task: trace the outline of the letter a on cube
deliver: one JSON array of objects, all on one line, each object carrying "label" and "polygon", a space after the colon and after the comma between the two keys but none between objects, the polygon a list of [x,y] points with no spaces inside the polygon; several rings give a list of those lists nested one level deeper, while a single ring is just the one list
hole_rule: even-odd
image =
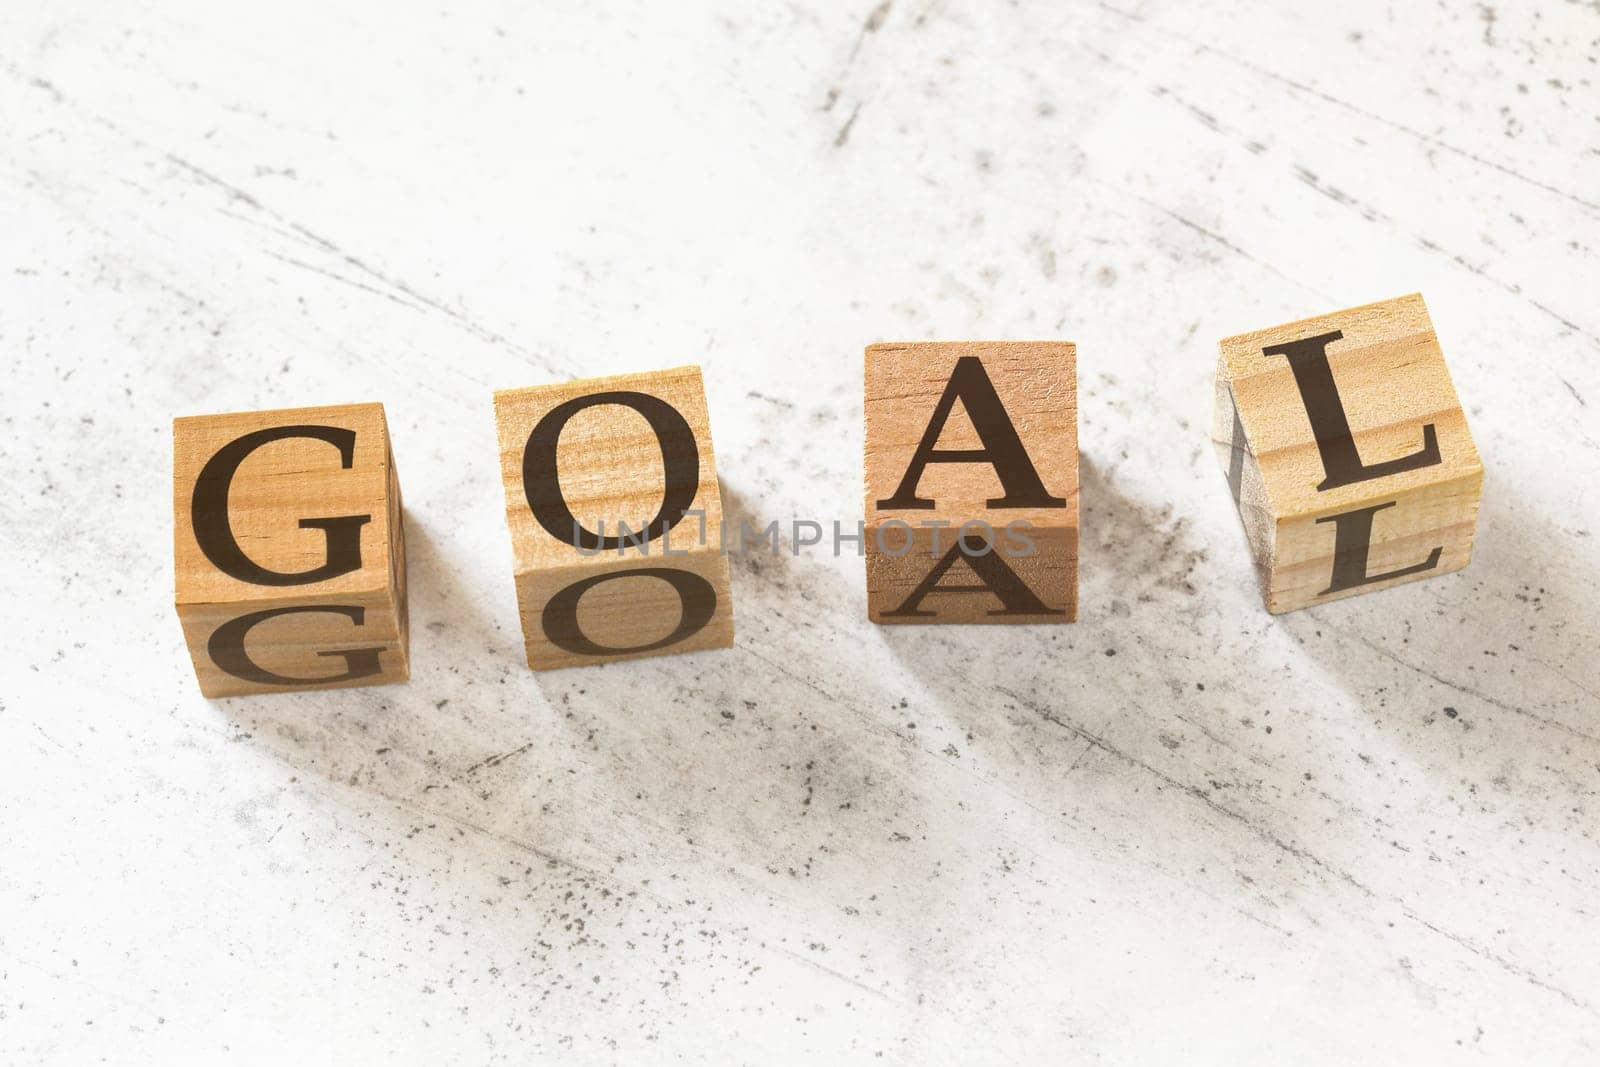
[{"label": "letter a on cube", "polygon": [[1075,345],[1065,342],[929,342],[870,345],[865,352],[865,546],[869,619],[882,624],[975,623],[1068,623],[1076,620],[1079,528]]},{"label": "letter a on cube", "polygon": [[409,676],[405,553],[400,489],[382,405],[373,403],[178,418],[174,420],[175,603],[203,694],[212,697],[398,682]]},{"label": "letter a on cube", "polygon": [[728,562],[722,551],[722,510],[701,371],[691,367],[500,391],[494,401],[520,616],[529,667],[540,670],[731,646],[733,631]]},{"label": "letter a on cube", "polygon": [[1279,613],[1459,570],[1470,561],[1484,473],[1423,299],[1414,294],[1221,340],[1211,434],[1260,574],[1268,611]]}]

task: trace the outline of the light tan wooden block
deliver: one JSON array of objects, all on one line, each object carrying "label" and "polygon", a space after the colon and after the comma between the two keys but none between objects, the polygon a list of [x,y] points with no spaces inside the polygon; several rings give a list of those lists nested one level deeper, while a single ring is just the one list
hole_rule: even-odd
[{"label": "light tan wooden block", "polygon": [[722,551],[722,510],[703,382],[698,366],[500,391],[494,400],[520,615],[529,667],[547,669],[732,646],[733,623],[728,563]]},{"label": "light tan wooden block", "polygon": [[1398,298],[1221,340],[1211,434],[1237,504],[1262,580],[1268,611],[1278,613],[1461,569],[1470,559],[1484,472],[1421,295]]},{"label": "light tan wooden block", "polygon": [[1064,623],[1076,620],[1079,521],[1075,345],[1065,342],[926,342],[870,345],[865,352],[865,546],[869,619],[879,623]]},{"label": "light tan wooden block", "polygon": [[211,697],[404,681],[408,676],[408,631],[402,503],[383,408],[374,403],[177,418],[173,422],[175,602],[202,692]]}]

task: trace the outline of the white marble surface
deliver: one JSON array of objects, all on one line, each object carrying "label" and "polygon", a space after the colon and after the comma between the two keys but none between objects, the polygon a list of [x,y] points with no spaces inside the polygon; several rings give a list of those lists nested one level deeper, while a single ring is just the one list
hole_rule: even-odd
[{"label": "white marble surface", "polygon": [[[1600,6],[1590,2],[1464,4],[1183,2],[554,4],[14,0],[0,9],[0,344],[4,362],[4,644],[0,669],[0,1059],[7,1063],[620,1062],[1594,1063],[1600,1056],[1600,640],[1600,366]],[[1059,336],[1079,342],[1084,480],[1082,620],[1075,628],[878,630],[865,623],[861,561],[813,553],[738,565],[736,650],[535,677],[521,662],[489,402],[492,388],[688,362],[704,364],[725,496],[736,517],[859,516],[861,346],[874,339]],[[1426,295],[1488,471],[1476,561],[1462,574],[1274,619],[1261,610],[1238,521],[1204,438],[1217,337],[1419,288]],[[367,399],[386,403],[409,508],[414,677],[407,686],[214,702],[197,695],[170,602],[169,419],[176,414]]]}]

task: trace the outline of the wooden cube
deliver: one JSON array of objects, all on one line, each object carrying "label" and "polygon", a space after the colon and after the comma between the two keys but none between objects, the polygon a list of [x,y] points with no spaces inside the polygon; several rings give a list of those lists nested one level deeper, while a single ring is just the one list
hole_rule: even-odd
[{"label": "wooden cube", "polygon": [[874,343],[865,352],[865,546],[869,619],[882,624],[977,623],[1068,623],[1076,620],[1079,529],[1075,345],[1065,342]]},{"label": "wooden cube", "polygon": [[728,562],[722,551],[722,507],[700,368],[689,367],[496,392],[494,402],[519,609],[529,667],[538,670],[732,646],[733,624]]},{"label": "wooden cube", "polygon": [[408,636],[404,539],[400,491],[382,404],[371,403],[178,418],[173,423],[175,602],[202,692],[210,697],[395,682],[408,678]]},{"label": "wooden cube", "polygon": [[1470,558],[1484,472],[1421,295],[1411,295],[1221,340],[1211,432],[1262,578],[1268,611],[1278,613],[1459,570]]}]

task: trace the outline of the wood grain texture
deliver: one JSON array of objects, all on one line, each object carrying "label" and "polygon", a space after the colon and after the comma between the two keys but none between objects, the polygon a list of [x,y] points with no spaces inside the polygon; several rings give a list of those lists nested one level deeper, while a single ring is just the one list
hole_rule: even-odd
[{"label": "wood grain texture", "polygon": [[[723,513],[702,374],[697,366],[499,391],[493,395],[507,520],[511,534],[517,595],[528,665],[539,670],[729,647],[734,637],[729,567],[723,551]],[[546,528],[530,504],[524,463],[537,427],[555,410],[574,401],[586,405],[547,426],[555,461],[536,476],[544,491],[570,511]],[[658,427],[650,417],[655,408],[629,406],[630,394],[664,401],[686,439],[673,439],[671,421]],[[550,606],[556,598],[579,583],[593,583],[577,597],[576,610],[557,621]],[[694,585],[680,588],[665,570],[694,576]],[[581,530],[614,541],[580,546]],[[586,403],[599,395],[618,398],[601,403]],[[660,518],[659,534],[650,528]]]},{"label": "wood grain texture", "polygon": [[[1414,294],[1221,340],[1211,434],[1236,498],[1270,611],[1278,613],[1454,572],[1470,561],[1484,471],[1422,296]],[[1335,485],[1309,409],[1320,402],[1343,419],[1348,431],[1332,447],[1352,447],[1363,469],[1360,480]],[[1318,336],[1332,382],[1326,395],[1307,398],[1288,357],[1269,349]],[[1380,508],[1363,524],[1365,551],[1353,574],[1395,577],[1348,586],[1335,572],[1342,516],[1367,508]],[[1410,469],[1382,473],[1381,464],[1410,464]]]},{"label": "wood grain texture", "polygon": [[[214,697],[396,682],[407,680],[408,633],[402,500],[382,404],[370,403],[182,417],[173,420],[173,484],[174,600],[202,693]],[[253,678],[219,664],[218,630],[246,615],[274,612],[243,632],[244,668]],[[317,524],[328,520],[358,527],[352,539],[357,555],[340,573],[314,578],[335,560],[336,533]],[[211,542],[236,545],[244,566],[260,567],[267,577],[226,570],[201,547],[196,528]],[[211,466],[225,448],[275,428],[293,434],[242,446],[233,461]],[[349,434],[348,465],[339,444],[313,435],[328,430]],[[356,649],[377,657],[364,671],[349,656]],[[211,504],[204,505],[203,481],[212,485]]]},{"label": "wood grain texture", "polygon": [[[877,623],[1068,623],[1077,615],[1078,511],[1077,394],[1075,346],[1068,342],[926,342],[870,344],[865,351],[865,399],[864,496],[867,603],[870,620]],[[951,378],[962,360],[976,360],[982,372],[973,382],[977,397],[997,399],[996,440],[987,440],[964,399],[944,400],[962,387]],[[1000,470],[1014,465],[1019,484],[1034,483],[1037,499],[993,507],[1011,494]],[[1035,601],[1022,608],[992,591],[1015,577],[1021,599]],[[972,454],[966,460],[918,462],[924,449]],[[991,448],[1012,434],[1023,454],[1003,457]],[[969,537],[988,547],[964,548],[952,563],[946,557]],[[902,484],[912,499],[927,506],[898,507]]]}]

